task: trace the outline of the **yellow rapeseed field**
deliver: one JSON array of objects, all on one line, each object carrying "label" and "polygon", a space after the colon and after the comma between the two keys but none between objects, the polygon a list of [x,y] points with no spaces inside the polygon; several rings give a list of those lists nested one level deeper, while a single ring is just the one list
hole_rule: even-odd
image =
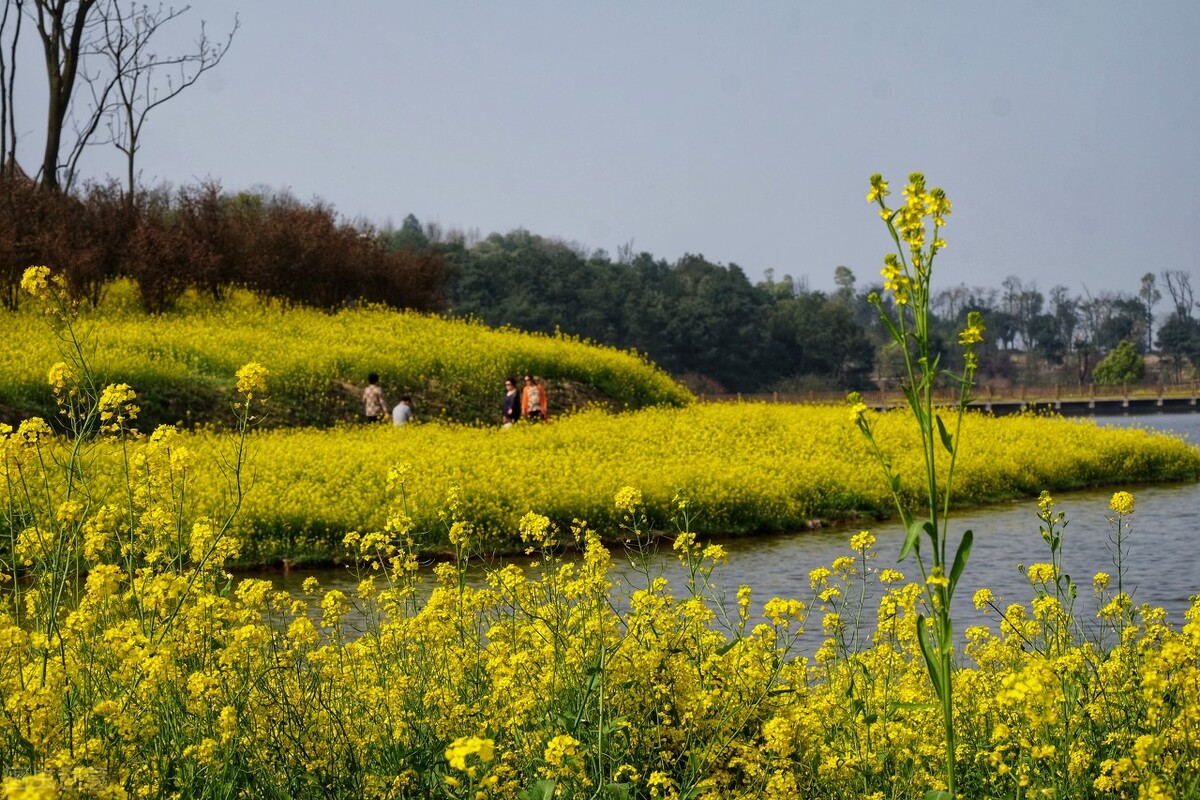
[{"label": "yellow rapeseed field", "polygon": [[[844,408],[743,403],[695,405],[680,409],[655,408],[621,415],[588,412],[545,425],[520,424],[511,430],[438,424],[408,426],[368,425],[327,430],[265,430],[251,437],[254,473],[239,523],[247,559],[325,560],[339,555],[344,532],[382,528],[387,507],[386,476],[392,466],[408,467],[407,493],[420,547],[440,551],[448,544],[441,518],[449,491],[457,486],[463,508],[488,546],[498,550],[518,550],[518,520],[530,510],[547,516],[564,530],[577,518],[610,531],[615,520],[610,501],[616,489],[629,484],[641,489],[650,521],[659,531],[670,531],[676,495],[693,498],[704,509],[694,526],[707,534],[800,530],[810,521],[873,519],[896,514],[878,469]],[[1089,421],[1028,415],[1002,417],[969,413],[956,478],[956,501],[973,505],[1061,490],[1152,481],[1195,480],[1200,474],[1200,450],[1174,437],[1139,430],[1101,427]],[[888,445],[899,471],[915,476],[921,462],[911,419],[901,411],[879,415],[878,436]],[[193,496],[210,502],[225,485],[216,473],[197,466]],[[223,445],[222,434],[204,433],[181,438],[188,448],[208,453]],[[1054,441],[1054,458],[1045,458],[1046,441]],[[901,487],[915,494],[918,483]]]},{"label": "yellow rapeseed field", "polygon": [[[140,399],[127,385],[92,385],[84,348],[74,339],[46,377],[75,436],[57,437],[40,418],[0,427],[0,794],[16,798],[451,798],[455,800],[851,798],[948,798],[944,753],[955,761],[958,797],[1180,798],[1195,796],[1200,771],[1200,597],[1175,628],[1160,609],[1135,605],[1119,561],[1079,588],[1065,571],[1064,518],[1048,492],[1039,496],[1037,519],[1050,560],[1026,566],[1030,600],[1005,605],[983,588],[974,605],[997,620],[945,645],[955,684],[951,738],[923,655],[931,585],[946,577],[876,568],[875,536],[860,531],[844,555],[812,571],[805,596],[760,598],[746,585],[726,604],[719,584],[725,550],[696,536],[700,528],[768,527],[824,513],[883,512],[890,501],[857,427],[867,419],[895,474],[921,474],[909,415],[745,404],[581,416],[506,431],[439,424],[246,434],[269,406],[270,370],[253,362],[236,371],[234,427],[227,433],[129,435]],[[1055,487],[1198,477],[1197,448],[1167,436],[1058,419],[966,415],[956,481],[966,502]],[[327,588],[310,578],[299,598],[258,579],[233,580],[226,566],[272,537],[320,540],[353,525],[338,542],[360,579],[354,591]],[[649,571],[615,586],[606,537],[643,538],[671,514],[684,521],[672,544],[688,578],[679,586]],[[468,560],[502,541],[532,549],[541,563],[535,571],[513,564],[489,570],[482,585],[467,582]],[[32,269],[22,284],[70,330],[70,318],[53,277]],[[454,558],[435,567],[433,585],[418,588],[418,556],[431,539],[446,542]],[[1137,507],[1134,494],[1122,489],[1109,502],[1117,554]],[[799,637],[820,630],[824,640],[811,658],[797,655]],[[1090,619],[1073,607],[1080,590],[1093,592],[1099,613]],[[556,546],[570,540],[583,548],[579,557],[561,559]]]},{"label": "yellow rapeseed field", "polygon": [[[159,421],[191,423],[229,417],[227,377],[248,361],[260,362],[270,373],[274,409],[270,424],[324,424],[362,411],[344,386],[364,387],[368,372],[378,372],[388,400],[394,404],[404,392],[412,395],[419,416],[472,420],[499,419],[504,376],[532,373],[546,378],[553,398],[565,384],[587,386],[592,398],[619,409],[692,403],[692,395],[654,365],[636,354],[560,336],[548,336],[487,327],[479,323],[378,307],[348,308],[333,314],[311,309],[292,308],[239,291],[219,303],[192,295],[176,312],[152,317],[139,310],[129,283],[116,282],[97,311],[82,310],[78,327],[96,347],[88,356],[101,383],[128,383],[138,391],[144,411]],[[37,309],[27,305],[17,314],[5,314],[5,335],[0,343],[0,404],[50,417],[54,402],[46,384],[46,370],[60,359],[58,342]]]}]

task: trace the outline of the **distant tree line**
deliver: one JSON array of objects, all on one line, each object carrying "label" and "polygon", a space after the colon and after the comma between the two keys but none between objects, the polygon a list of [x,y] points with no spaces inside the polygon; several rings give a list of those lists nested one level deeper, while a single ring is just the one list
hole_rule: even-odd
[{"label": "distant tree line", "polygon": [[623,348],[635,348],[672,373],[704,390],[757,391],[808,376],[843,386],[864,386],[871,378],[875,348],[849,303],[817,293],[800,293],[753,285],[737,265],[722,266],[690,253],[672,264],[646,253],[623,252],[616,261],[603,252],[588,253],[577,247],[520,230],[492,235],[472,246],[452,245],[445,249],[452,271],[450,305],[454,314],[475,316],[488,323],[551,332],[557,330]]},{"label": "distant tree line", "polygon": [[[737,264],[721,265],[693,253],[671,262],[625,246],[616,256],[522,230],[480,237],[423,225],[410,214],[398,228],[345,221],[323,202],[301,203],[287,193],[223,193],[216,184],[137,191],[131,203],[127,189],[113,181],[70,191],[50,190],[18,175],[0,175],[0,303],[15,309],[21,273],[28,265],[46,263],[62,271],[78,295],[96,303],[108,282],[120,276],[134,280],[146,310],[165,313],[190,289],[218,299],[235,286],[293,303],[332,309],[363,301],[479,319],[491,325],[572,335],[644,354],[697,391],[757,393],[897,386],[903,359],[893,349],[868,298],[872,291],[884,296],[879,281],[860,286],[849,267],[836,267],[834,292],[814,291],[790,276],[752,282]],[[1071,383],[1193,380],[1200,361],[1200,326],[1189,272],[1167,270],[1143,275],[1136,291],[1078,295],[1059,285],[1045,292],[1012,276],[999,287],[948,286],[933,298],[932,339],[947,367],[955,367],[957,336],[970,310],[981,311],[987,330],[976,376],[985,383]],[[1161,369],[1148,374],[1143,357],[1157,353]]]},{"label": "distant tree line", "polygon": [[[452,268],[449,303],[452,313],[473,315],[491,324],[547,331],[559,330],[625,348],[636,348],[700,391],[752,392],[895,386],[902,363],[868,298],[873,291],[884,297],[879,281],[859,287],[852,271],[843,265],[834,270],[835,292],[812,291],[790,276],[752,283],[739,266],[713,264],[700,255],[687,255],[672,264],[626,247],[617,257],[519,230],[490,236],[468,247],[462,240],[440,245]],[[1121,358],[1158,352],[1168,369],[1154,377],[1165,381],[1191,379],[1200,360],[1200,330],[1189,272],[1168,270],[1144,275],[1136,292],[1074,295],[1062,285],[1044,292],[1011,276],[999,287],[947,287],[933,299],[933,340],[947,366],[954,366],[957,337],[970,310],[980,311],[989,330],[980,352],[979,380],[995,382],[1054,382],[1081,385],[1092,380],[1096,364],[1126,341]],[[1099,380],[1140,379],[1144,371],[1110,368],[1100,370]],[[1160,325],[1154,325],[1164,289],[1170,302]],[[406,224],[412,237],[420,225],[411,215]]]}]

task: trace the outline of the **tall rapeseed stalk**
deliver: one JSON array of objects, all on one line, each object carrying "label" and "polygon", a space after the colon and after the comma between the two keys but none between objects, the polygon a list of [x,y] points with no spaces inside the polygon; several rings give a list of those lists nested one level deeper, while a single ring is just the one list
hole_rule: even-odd
[{"label": "tall rapeseed stalk", "polygon": [[[902,561],[912,553],[922,574],[925,600],[930,616],[918,615],[917,636],[925,665],[942,709],[946,748],[946,791],[929,791],[927,799],[955,797],[955,737],[953,714],[954,629],[951,614],[951,599],[970,553],[973,533],[967,529],[959,540],[952,563],[948,558],[949,514],[954,467],[959,450],[962,419],[968,403],[977,361],[972,347],[982,339],[983,326],[979,312],[971,311],[958,342],[964,349],[964,365],[962,373],[939,371],[939,355],[932,353],[929,314],[934,258],[946,245],[940,234],[952,206],[941,188],[927,189],[923,174],[913,173],[903,191],[904,203],[895,209],[887,205],[888,183],[878,174],[872,176],[868,202],[876,203],[897,250],[885,256],[882,274],[892,303],[888,306],[876,292],[869,298],[904,358],[906,376],[903,391],[919,428],[924,460],[926,498],[923,509],[909,509],[900,492],[901,478],[877,442],[862,397],[856,392],[849,396],[853,420],[866,437],[887,481],[907,533],[900,555]],[[934,389],[938,376],[943,374],[959,386],[958,404],[946,411],[953,415],[952,434],[934,404]],[[944,483],[940,480],[939,458],[947,458]],[[924,540],[928,540],[929,552],[921,551]]]}]

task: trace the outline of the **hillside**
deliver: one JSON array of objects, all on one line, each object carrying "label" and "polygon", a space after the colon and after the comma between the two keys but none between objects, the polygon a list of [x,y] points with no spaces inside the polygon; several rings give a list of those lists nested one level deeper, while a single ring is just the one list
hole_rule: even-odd
[{"label": "hillside", "polygon": [[[233,372],[248,361],[260,361],[271,373],[272,399],[267,426],[329,426],[361,417],[360,393],[369,372],[378,372],[388,403],[410,394],[419,420],[437,419],[489,423],[498,420],[504,376],[534,373],[546,380],[552,415],[592,405],[620,411],[658,405],[685,405],[693,401],[691,394],[650,362],[635,354],[566,337],[535,334],[375,306],[346,308],[333,313],[287,306],[240,291],[218,301],[191,294],[170,314],[150,315],[140,310],[130,283],[111,283],[97,309],[83,312],[80,322],[99,383],[128,383],[137,391],[142,412],[139,426],[145,431],[162,422],[191,426],[228,421]],[[55,417],[54,401],[46,377],[49,366],[62,359],[54,333],[28,301],[15,313],[4,313],[5,336],[0,347],[0,418],[10,422],[31,415]]]}]

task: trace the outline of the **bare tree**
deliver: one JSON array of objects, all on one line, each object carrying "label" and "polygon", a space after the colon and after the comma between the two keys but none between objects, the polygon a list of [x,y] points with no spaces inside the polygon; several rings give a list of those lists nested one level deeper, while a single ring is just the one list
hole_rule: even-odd
[{"label": "bare tree", "polygon": [[120,2],[113,2],[101,10],[105,38],[101,50],[115,83],[114,112],[110,115],[108,124],[112,143],[126,156],[128,197],[132,204],[136,187],[135,159],[141,144],[142,131],[150,112],[177,96],[197,81],[203,73],[217,66],[227,52],[240,25],[236,17],[232,28],[224,41],[215,43],[208,39],[204,21],[200,26],[200,33],[193,51],[179,55],[162,56],[150,49],[152,40],[161,29],[187,12],[191,6],[180,9],[131,5],[128,12],[122,12]]},{"label": "bare tree", "polygon": [[14,104],[17,48],[20,39],[24,0],[6,0],[0,20],[0,175],[10,174],[16,171],[15,151],[17,142]]},{"label": "bare tree", "polygon": [[1192,309],[1196,306],[1193,290],[1190,284],[1190,274],[1181,270],[1164,270],[1161,274],[1174,304],[1177,316],[1182,319],[1190,319],[1192,315]]},{"label": "bare tree", "polygon": [[950,322],[957,321],[972,303],[973,293],[963,282],[958,285],[941,289],[932,300],[933,307],[941,319]]},{"label": "bare tree", "polygon": [[[107,121],[111,141],[125,154],[129,165],[129,187],[132,196],[135,157],[140,144],[142,128],[150,111],[173,98],[222,60],[238,27],[237,18],[226,42],[215,44],[209,41],[202,21],[196,49],[183,55],[161,56],[150,49],[152,38],[164,25],[188,12],[190,5],[177,10],[131,3],[122,11],[121,0],[32,0],[34,19],[43,50],[49,86],[45,149],[38,177],[43,187],[69,190],[75,178],[79,160],[103,122]],[[74,137],[64,159],[64,133],[70,120],[74,127]],[[87,86],[91,96],[87,103],[76,100],[81,82]]]},{"label": "bare tree", "polygon": [[95,23],[90,19],[98,0],[34,0],[34,17],[38,34],[41,40],[48,80],[47,126],[44,154],[39,176],[42,186],[53,189],[59,188],[59,161],[63,132],[70,109],[82,56],[89,40],[89,30]]},{"label": "bare tree", "polygon": [[627,265],[632,263],[635,255],[634,248],[634,239],[631,239],[618,246],[617,255],[617,263]]}]

